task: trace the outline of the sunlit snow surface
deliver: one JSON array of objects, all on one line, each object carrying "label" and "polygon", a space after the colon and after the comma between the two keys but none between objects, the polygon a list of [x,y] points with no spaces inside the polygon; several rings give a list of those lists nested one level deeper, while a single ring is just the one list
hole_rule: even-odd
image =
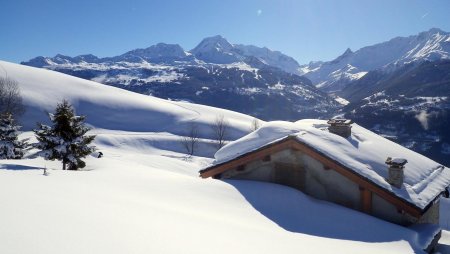
[{"label": "sunlit snow surface", "polygon": [[[273,184],[252,182],[207,180],[197,177],[197,171],[211,160],[198,157],[186,159],[184,154],[155,148],[142,140],[151,139],[158,142],[158,135],[104,131],[97,131],[97,148],[105,154],[103,158],[87,157],[87,167],[80,171],[61,171],[61,163],[45,161],[40,158],[0,162],[0,198],[2,202],[0,236],[1,240],[0,253],[175,253],[227,253],[236,251],[246,253],[411,253],[420,248],[415,244],[416,233],[412,231],[330,203],[317,201],[293,189]],[[44,166],[49,173],[47,177],[42,174]],[[351,220],[355,222],[351,227],[347,222]],[[25,133],[23,138],[32,134]]]},{"label": "sunlit snow surface", "polygon": [[[198,177],[198,170],[211,163],[215,149],[211,141],[210,127],[217,115],[224,114],[230,124],[230,140],[248,133],[253,118],[241,114],[188,103],[171,102],[137,94],[52,72],[8,63],[0,62],[10,77],[19,81],[27,111],[22,121],[29,131],[37,121],[46,119],[45,111],[52,111],[56,103],[65,98],[75,105],[78,113],[86,114],[88,123],[94,127],[91,133],[97,135],[94,146],[105,155],[102,159],[90,156],[86,159],[87,167],[79,171],[62,171],[60,163],[33,157],[34,151],[28,151],[26,160],[0,160],[0,240],[0,254],[27,253],[39,254],[82,253],[110,254],[117,253],[420,253],[416,232],[333,204],[312,199],[295,190],[275,184],[237,181],[204,180]],[[192,121],[201,126],[200,156],[187,158],[178,140]],[[20,137],[33,139],[33,132],[25,132]],[[44,167],[49,175],[44,175]]]}]

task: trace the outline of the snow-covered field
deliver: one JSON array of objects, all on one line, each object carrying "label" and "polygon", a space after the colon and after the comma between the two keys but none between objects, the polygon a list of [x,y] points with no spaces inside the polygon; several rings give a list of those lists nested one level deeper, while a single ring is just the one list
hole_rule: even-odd
[{"label": "snow-covered field", "polygon": [[[0,236],[2,243],[0,253],[212,253],[228,253],[232,251],[242,253],[292,253],[296,252],[341,253],[385,253],[413,252],[414,232],[332,204],[315,201],[290,188],[269,184],[232,181],[204,180],[197,177],[197,171],[207,159],[197,158],[187,160],[179,153],[142,146],[137,136],[130,136],[124,139],[130,145],[137,144],[140,149],[128,149],[96,143],[105,156],[101,158],[88,157],[87,168],[81,171],[62,171],[60,163],[45,161],[39,158],[16,161],[2,161],[0,165],[0,200],[2,200]],[[116,139],[113,133],[98,134],[100,139],[114,144]],[[43,167],[48,168],[49,176],[43,176]],[[347,225],[350,219],[356,222],[351,226]]]},{"label": "snow-covered field", "polygon": [[[62,171],[60,163],[34,158],[32,150],[24,160],[0,160],[0,254],[93,253],[97,254],[128,253],[421,253],[417,242],[417,234],[413,231],[340,206],[310,198],[293,189],[275,184],[240,181],[224,181],[198,178],[198,170],[210,163],[214,147],[211,143],[209,128],[217,115],[224,115],[231,124],[230,139],[235,139],[247,133],[251,125],[252,117],[228,111],[187,103],[171,102],[129,92],[49,71],[0,62],[10,77],[19,81],[28,111],[23,120],[26,129],[30,130],[35,122],[45,120],[44,110],[52,111],[58,101],[65,98],[74,104],[78,113],[87,114],[87,122],[96,128],[91,131],[97,135],[94,145],[105,154],[103,158],[87,157],[87,168],[79,171]],[[192,121],[201,127],[201,155],[187,159],[178,140]],[[21,134],[22,138],[33,138],[32,131]],[[43,168],[47,168],[48,176],[43,175]]]}]

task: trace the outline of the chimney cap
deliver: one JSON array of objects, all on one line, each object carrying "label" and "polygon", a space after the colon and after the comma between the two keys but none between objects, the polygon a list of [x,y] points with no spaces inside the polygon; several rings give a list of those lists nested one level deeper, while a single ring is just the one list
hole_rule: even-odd
[{"label": "chimney cap", "polygon": [[336,126],[338,125],[342,126],[349,125],[353,123],[353,121],[349,119],[330,119],[327,121],[327,125],[328,124]]},{"label": "chimney cap", "polygon": [[403,167],[408,161],[406,159],[402,158],[394,158],[388,157],[385,162],[387,164],[391,166]]}]

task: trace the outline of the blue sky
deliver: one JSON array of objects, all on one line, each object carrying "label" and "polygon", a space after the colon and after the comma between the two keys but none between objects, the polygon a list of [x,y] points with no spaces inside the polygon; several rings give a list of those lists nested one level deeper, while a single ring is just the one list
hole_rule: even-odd
[{"label": "blue sky", "polygon": [[293,57],[302,64],[313,60],[330,60],[343,53],[348,46],[353,50],[399,36],[407,36],[436,27],[450,32],[450,0],[375,0],[371,1],[359,0],[284,0],[260,1],[254,0],[228,1],[207,0],[203,1],[171,0],[154,1],[134,0],[119,1],[107,0],[0,0],[2,12],[0,16],[0,59],[13,62],[20,62],[39,55],[52,56],[59,53],[71,56],[82,54],[91,53],[101,57],[118,55],[135,48],[143,48],[160,42],[177,43],[187,50],[193,48],[205,37],[221,34],[232,43],[252,44],[278,50]]}]

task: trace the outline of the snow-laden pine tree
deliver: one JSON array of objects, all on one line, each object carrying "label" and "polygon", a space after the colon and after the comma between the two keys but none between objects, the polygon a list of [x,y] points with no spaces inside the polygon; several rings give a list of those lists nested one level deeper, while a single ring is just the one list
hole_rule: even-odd
[{"label": "snow-laden pine tree", "polygon": [[60,160],[63,164],[63,170],[67,169],[74,170],[80,168],[84,168],[86,164],[81,159],[94,152],[95,148],[88,145],[94,140],[95,136],[89,135],[85,135],[90,129],[84,125],[85,116],[77,116],[68,101],[64,100],[56,106],[56,110],[54,114],[49,114],[50,118],[54,125],[50,126],[39,123],[39,128],[34,131],[38,141],[34,146],[42,151],[38,153],[47,160]]},{"label": "snow-laden pine tree", "polygon": [[27,146],[26,142],[18,140],[19,131],[20,127],[15,122],[11,113],[5,113],[0,116],[0,159],[18,159],[22,158],[24,154],[24,150]]}]

